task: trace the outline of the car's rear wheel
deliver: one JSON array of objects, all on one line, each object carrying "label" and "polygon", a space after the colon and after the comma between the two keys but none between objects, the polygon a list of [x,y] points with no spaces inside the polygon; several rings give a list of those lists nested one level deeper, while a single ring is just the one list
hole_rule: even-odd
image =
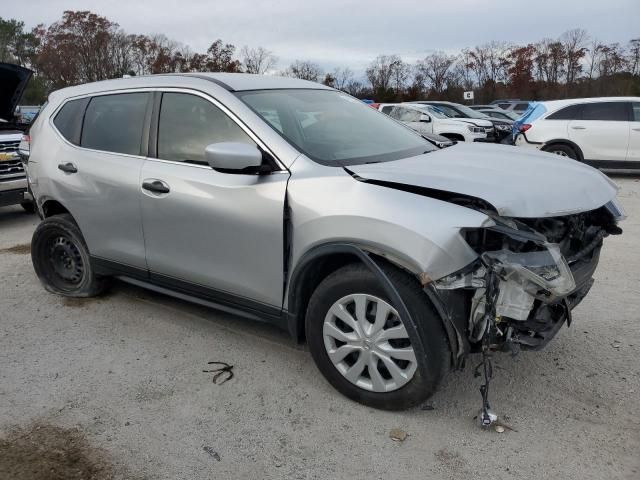
[{"label": "car's rear wheel", "polygon": [[544,151],[555,154],[559,156],[567,157],[573,159],[579,159],[574,149],[570,146],[561,144],[556,145],[552,145],[544,148]]},{"label": "car's rear wheel", "polygon": [[388,268],[386,272],[409,311],[411,319],[402,318],[375,275],[362,264],[351,264],[338,270],[322,281],[310,299],[306,319],[306,336],[312,356],[322,374],[339,391],[351,399],[375,408],[398,410],[418,405],[434,393],[449,364],[449,348],[439,318],[415,279],[399,270]]},{"label": "car's rear wheel", "polygon": [[87,297],[96,295],[102,292],[106,286],[105,279],[96,276],[91,266],[88,248],[80,231],[70,215],[64,214],[51,216],[40,223],[33,234],[31,249],[32,261],[37,275],[45,288],[52,293],[74,297]]}]

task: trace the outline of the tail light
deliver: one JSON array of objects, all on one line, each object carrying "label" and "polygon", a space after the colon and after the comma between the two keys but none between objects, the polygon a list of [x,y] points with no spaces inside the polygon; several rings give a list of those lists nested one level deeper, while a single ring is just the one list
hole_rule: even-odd
[{"label": "tail light", "polygon": [[22,159],[25,163],[28,159],[30,154],[30,146],[31,140],[30,135],[23,135],[18,147],[18,154]]},{"label": "tail light", "polygon": [[520,125],[518,130],[522,133],[523,133],[529,130],[532,126],[531,124],[524,124]]}]

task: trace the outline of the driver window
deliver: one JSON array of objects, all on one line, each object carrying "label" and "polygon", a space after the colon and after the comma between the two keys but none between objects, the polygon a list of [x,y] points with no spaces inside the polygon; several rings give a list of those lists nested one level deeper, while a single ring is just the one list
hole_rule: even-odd
[{"label": "driver window", "polygon": [[402,111],[401,115],[399,119],[404,122],[418,122],[420,119],[420,114],[418,111],[406,108],[403,108]]},{"label": "driver window", "polygon": [[204,153],[207,146],[213,143],[226,142],[240,142],[255,145],[253,141],[236,123],[217,107],[204,98],[194,95],[182,93],[163,93],[162,98],[159,119],[157,152],[160,159],[207,165]]}]

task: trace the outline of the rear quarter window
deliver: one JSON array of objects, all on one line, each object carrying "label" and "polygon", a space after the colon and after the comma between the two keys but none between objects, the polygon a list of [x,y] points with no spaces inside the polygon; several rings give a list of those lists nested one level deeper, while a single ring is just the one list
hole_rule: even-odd
[{"label": "rear quarter window", "polygon": [[582,105],[578,104],[562,108],[546,117],[546,119],[551,120],[572,120],[580,118]]},{"label": "rear quarter window", "polygon": [[53,122],[57,129],[64,138],[75,145],[80,145],[80,136],[84,111],[88,102],[88,99],[79,99],[66,102],[54,117]]}]

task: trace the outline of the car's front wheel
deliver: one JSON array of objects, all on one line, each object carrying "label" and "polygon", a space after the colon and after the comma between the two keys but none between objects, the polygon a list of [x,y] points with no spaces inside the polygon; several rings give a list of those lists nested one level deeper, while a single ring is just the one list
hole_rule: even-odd
[{"label": "car's front wheel", "polygon": [[439,318],[415,279],[401,271],[390,267],[385,272],[394,285],[410,313],[411,319],[402,318],[375,275],[363,264],[352,264],[339,269],[321,282],[310,299],[306,319],[306,336],[310,351],[320,371],[336,389],[351,399],[372,407],[391,410],[406,409],[421,403],[434,393],[450,362],[448,343]]},{"label": "car's front wheel", "polygon": [[67,214],[50,216],[40,223],[33,234],[31,248],[32,261],[36,273],[45,288],[52,293],[73,297],[88,297],[96,295],[102,292],[106,286],[105,279],[96,276],[90,262],[89,252],[81,232],[71,216]]}]

